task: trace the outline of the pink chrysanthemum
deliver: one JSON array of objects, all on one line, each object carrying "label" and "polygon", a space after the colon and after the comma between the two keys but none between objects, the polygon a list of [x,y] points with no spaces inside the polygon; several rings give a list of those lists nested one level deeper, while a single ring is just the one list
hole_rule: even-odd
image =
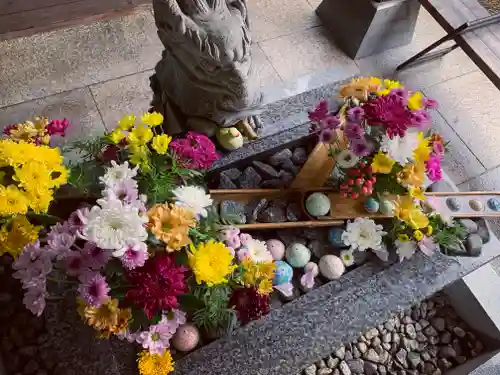
[{"label": "pink chrysanthemum", "polygon": [[192,169],[205,169],[210,168],[215,161],[219,158],[214,144],[208,137],[202,134],[194,132],[188,132],[185,138],[175,140],[170,143],[170,148],[175,154],[179,161],[184,167]]},{"label": "pink chrysanthemum", "polygon": [[349,140],[358,139],[364,136],[365,132],[363,128],[360,124],[354,122],[352,123],[347,123],[344,127],[344,134]]},{"label": "pink chrysanthemum", "polygon": [[107,283],[105,277],[98,273],[89,273],[81,277],[81,283],[78,289],[78,291],[83,300],[89,305],[95,307],[100,307],[109,297],[110,288]]},{"label": "pink chrysanthemum", "polygon": [[147,247],[143,243],[134,244],[130,245],[124,250],[123,255],[120,256],[120,259],[124,267],[129,270],[135,269],[135,268],[144,266],[146,260],[148,259],[149,255],[147,251]]},{"label": "pink chrysanthemum", "polygon": [[136,339],[137,342],[141,344],[143,348],[148,349],[151,354],[162,354],[170,345],[170,340],[173,336],[175,332],[174,327],[168,322],[162,321],[155,325],[150,326],[148,331],[141,332]]},{"label": "pink chrysanthemum", "polygon": [[91,242],[87,242],[83,248],[83,252],[86,259],[87,266],[94,270],[98,270],[105,266],[107,262],[112,258],[112,254],[109,250],[105,250],[99,247],[95,244]]},{"label": "pink chrysanthemum", "polygon": [[442,178],[441,160],[440,157],[435,154],[431,154],[429,160],[425,162],[426,169],[427,175],[431,181],[435,182],[441,180]]},{"label": "pink chrysanthemum", "polygon": [[70,251],[67,255],[63,260],[65,270],[68,275],[73,276],[80,276],[89,270],[88,266],[87,257],[83,254],[78,251]]}]

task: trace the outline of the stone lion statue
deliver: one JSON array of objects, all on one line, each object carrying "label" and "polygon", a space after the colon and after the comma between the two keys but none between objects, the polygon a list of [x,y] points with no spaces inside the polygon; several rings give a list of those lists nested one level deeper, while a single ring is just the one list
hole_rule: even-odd
[{"label": "stone lion statue", "polygon": [[191,129],[213,134],[217,128],[244,124],[243,132],[247,133],[260,126],[258,118],[263,99],[257,80],[253,78],[250,31],[246,0],[153,0],[155,19],[159,37],[165,47],[161,59],[156,66],[155,73],[150,79],[154,94],[152,106],[165,115],[167,131],[172,134]]}]

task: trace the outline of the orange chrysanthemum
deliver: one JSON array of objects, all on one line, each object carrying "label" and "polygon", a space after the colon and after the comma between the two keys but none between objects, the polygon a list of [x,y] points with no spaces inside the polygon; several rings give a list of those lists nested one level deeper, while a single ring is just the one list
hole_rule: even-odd
[{"label": "orange chrysanthemum", "polygon": [[196,221],[193,213],[183,207],[170,204],[155,204],[148,212],[149,222],[148,227],[155,237],[166,244],[166,250],[169,252],[179,250],[183,247],[191,244],[191,240],[189,237],[189,228],[195,227]]}]

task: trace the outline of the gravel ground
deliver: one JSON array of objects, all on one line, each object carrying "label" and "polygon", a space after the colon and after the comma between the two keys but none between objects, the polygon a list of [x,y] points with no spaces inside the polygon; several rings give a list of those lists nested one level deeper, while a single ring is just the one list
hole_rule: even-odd
[{"label": "gravel ground", "polygon": [[356,341],[337,348],[330,356],[309,366],[303,371],[303,375],[353,375],[357,374],[376,375],[415,375],[419,374],[440,375],[476,356],[484,351],[484,345],[457,315],[444,296],[438,294],[416,306],[410,311],[393,316],[384,324],[366,331]]},{"label": "gravel ground", "polygon": [[500,0],[479,0],[479,1],[491,14],[500,12]]}]

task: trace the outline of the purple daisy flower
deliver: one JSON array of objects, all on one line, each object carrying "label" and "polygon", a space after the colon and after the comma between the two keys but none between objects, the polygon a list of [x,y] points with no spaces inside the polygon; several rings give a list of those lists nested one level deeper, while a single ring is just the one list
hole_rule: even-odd
[{"label": "purple daisy flower", "polygon": [[141,332],[137,337],[136,341],[142,345],[144,349],[149,349],[150,354],[160,354],[164,352],[170,345],[170,340],[173,336],[175,332],[172,326],[169,322],[164,322],[160,321],[158,324],[150,326],[148,331]]},{"label": "purple daisy flower", "polygon": [[325,100],[321,100],[315,108],[314,110],[308,112],[308,116],[310,121],[319,123],[322,120],[327,116],[328,112],[328,102]]},{"label": "purple daisy flower", "polygon": [[327,144],[328,144],[332,143],[335,139],[336,135],[335,131],[330,129],[324,129],[320,132],[319,137],[320,142]]},{"label": "purple daisy flower", "polygon": [[142,243],[138,243],[136,244],[132,244],[122,251],[121,252],[120,259],[124,267],[129,270],[135,269],[135,268],[144,266],[145,262],[149,256],[146,244]]},{"label": "purple daisy flower", "polygon": [[361,137],[365,134],[365,132],[363,128],[360,124],[356,123],[352,122],[354,123],[347,123],[344,128],[344,134],[349,140],[362,138]]},{"label": "purple daisy flower", "polygon": [[373,148],[372,144],[367,141],[365,137],[361,137],[363,138],[356,139],[352,139],[350,142],[350,148],[353,153],[357,156],[362,157],[369,155],[372,152]]},{"label": "purple daisy flower", "polygon": [[335,129],[340,125],[340,121],[336,116],[332,115],[329,115],[322,120],[321,121],[321,127],[324,129]]},{"label": "purple daisy flower", "polygon": [[357,122],[361,121],[364,117],[364,111],[361,107],[357,106],[357,107],[350,108],[347,112],[347,116],[349,121]]},{"label": "purple daisy flower", "polygon": [[402,104],[406,106],[408,102],[408,100],[409,94],[407,90],[403,88],[395,88],[391,90],[389,95],[393,95],[402,99]]},{"label": "purple daisy flower", "polygon": [[87,264],[91,269],[98,270],[105,266],[106,264],[112,256],[112,253],[99,247],[95,244],[91,242],[87,242],[83,247],[83,251]]},{"label": "purple daisy flower", "polygon": [[88,273],[83,276],[79,279],[83,282],[79,285],[78,291],[83,300],[89,305],[95,307],[100,307],[109,297],[110,287],[106,281],[105,277],[98,273]]},{"label": "purple daisy flower", "polygon": [[71,276],[79,276],[83,274],[89,270],[87,263],[87,259],[86,256],[78,251],[72,251],[67,254],[63,261],[65,269],[67,274]]}]

